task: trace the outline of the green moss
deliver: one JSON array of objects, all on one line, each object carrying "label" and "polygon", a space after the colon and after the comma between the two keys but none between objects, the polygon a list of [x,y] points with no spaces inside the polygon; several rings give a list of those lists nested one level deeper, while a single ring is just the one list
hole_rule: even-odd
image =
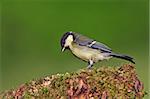
[{"label": "green moss", "polygon": [[0,94],[0,96],[8,99],[12,99],[9,97],[13,97],[13,99],[17,96],[22,98],[29,99],[35,98],[38,99],[47,99],[49,98],[54,99],[52,98],[59,99],[66,99],[67,97],[76,98],[87,97],[92,98],[90,97],[97,98],[101,98],[105,97],[112,98],[128,98],[132,99],[136,98],[140,98],[144,97],[145,93],[143,84],[139,79],[135,71],[135,70],[134,66],[130,65],[124,65],[120,67],[107,67],[93,68],[92,70],[84,69],[79,70],[76,72],[61,74],[52,75],[35,80],[33,80],[21,86],[16,89],[7,91],[2,94]]},{"label": "green moss", "polygon": [[23,98],[24,99],[32,99],[31,95],[27,92],[25,92]]},{"label": "green moss", "polygon": [[48,94],[49,90],[46,88],[42,88],[41,91],[42,89],[42,94]]}]

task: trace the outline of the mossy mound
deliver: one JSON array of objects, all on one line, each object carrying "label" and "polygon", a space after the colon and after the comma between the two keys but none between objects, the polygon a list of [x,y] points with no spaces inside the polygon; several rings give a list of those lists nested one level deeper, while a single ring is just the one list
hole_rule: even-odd
[{"label": "mossy mound", "polygon": [[14,89],[4,92],[0,94],[0,98],[13,99],[64,99],[133,99],[137,98],[139,99],[143,98],[145,94],[144,89],[143,83],[139,80],[137,74],[136,74],[134,66],[130,65],[124,65],[120,67],[105,67],[95,68],[91,70],[86,69],[82,69],[76,72],[62,74],[58,74],[45,77],[38,80],[33,80],[28,83],[24,84],[23,84],[16,89]]}]

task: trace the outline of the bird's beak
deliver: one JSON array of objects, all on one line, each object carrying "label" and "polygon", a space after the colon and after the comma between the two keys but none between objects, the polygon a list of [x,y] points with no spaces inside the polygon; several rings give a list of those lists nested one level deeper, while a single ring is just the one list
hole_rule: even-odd
[{"label": "bird's beak", "polygon": [[66,47],[63,47],[62,52],[64,52],[65,48]]}]

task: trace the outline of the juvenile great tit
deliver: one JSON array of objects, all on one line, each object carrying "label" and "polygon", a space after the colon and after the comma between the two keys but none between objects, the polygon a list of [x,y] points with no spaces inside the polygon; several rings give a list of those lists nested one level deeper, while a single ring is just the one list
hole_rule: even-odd
[{"label": "juvenile great tit", "polygon": [[101,43],[87,37],[77,33],[73,32],[66,32],[62,37],[60,43],[62,48],[62,52],[64,52],[66,48],[67,49],[71,50],[72,53],[80,59],[85,61],[88,62],[88,67],[86,68],[90,68],[94,65],[93,64],[99,61],[105,60],[105,59],[107,60],[113,57],[118,58],[124,59],[129,61],[135,64],[135,61],[134,63],[133,58],[127,55],[119,54],[112,52],[111,48],[110,48],[107,46]]}]

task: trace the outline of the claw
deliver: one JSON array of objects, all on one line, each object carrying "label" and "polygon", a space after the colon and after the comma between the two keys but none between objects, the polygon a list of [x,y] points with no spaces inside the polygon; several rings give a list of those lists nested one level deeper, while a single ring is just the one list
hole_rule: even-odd
[{"label": "claw", "polygon": [[88,63],[90,64],[86,67],[89,69],[91,69],[93,65],[94,62],[91,60],[90,59]]}]

